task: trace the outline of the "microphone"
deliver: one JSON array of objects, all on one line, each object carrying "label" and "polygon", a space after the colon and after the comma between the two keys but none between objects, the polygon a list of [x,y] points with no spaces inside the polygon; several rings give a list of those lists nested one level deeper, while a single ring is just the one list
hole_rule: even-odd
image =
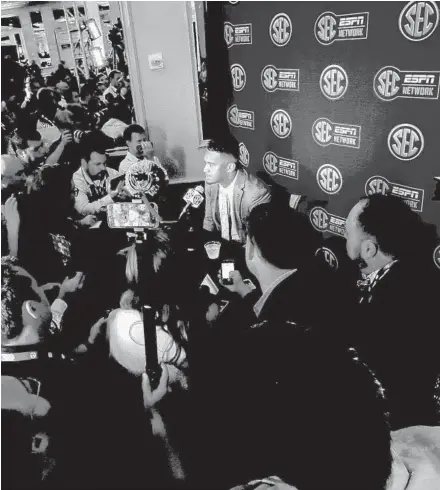
[{"label": "microphone", "polygon": [[204,195],[204,188],[200,185],[193,189],[189,189],[186,193],[183,198],[187,203],[182,210],[179,216],[178,220],[188,211],[189,207],[198,208],[204,200],[203,193]]}]

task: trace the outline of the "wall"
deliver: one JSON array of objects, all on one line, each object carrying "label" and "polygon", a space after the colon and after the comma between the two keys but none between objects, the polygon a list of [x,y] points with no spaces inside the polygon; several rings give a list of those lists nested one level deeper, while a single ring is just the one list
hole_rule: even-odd
[{"label": "wall", "polygon": [[224,36],[228,47],[231,76],[234,87],[234,100],[228,112],[228,121],[232,131],[242,144],[242,159],[252,172],[261,171],[288,190],[327,202],[326,210],[316,206],[310,213],[310,220],[314,227],[330,236],[343,236],[346,215],[360,196],[375,193],[391,193],[402,198],[428,222],[435,224],[440,232],[440,203],[431,200],[435,190],[434,176],[440,175],[439,119],[440,115],[439,87],[440,77],[439,51],[440,31],[438,5],[434,2],[259,2],[257,9],[253,2],[225,2]]},{"label": "wall", "polygon": [[[129,66],[133,87],[133,92],[138,122],[142,123],[146,120],[149,136],[155,147],[156,154],[170,171],[171,180],[193,182],[203,179],[203,150],[198,148],[201,143],[198,119],[198,109],[194,79],[193,50],[190,36],[186,2],[153,2],[120,2]],[[159,70],[149,70],[148,55],[159,52],[163,54],[164,68]]]}]

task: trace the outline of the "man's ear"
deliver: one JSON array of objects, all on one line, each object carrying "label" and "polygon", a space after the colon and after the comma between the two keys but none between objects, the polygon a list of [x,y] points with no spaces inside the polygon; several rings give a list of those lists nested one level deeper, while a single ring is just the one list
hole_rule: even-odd
[{"label": "man's ear", "polygon": [[237,169],[237,165],[236,162],[229,162],[227,167],[227,171],[229,172],[233,172]]},{"label": "man's ear", "polygon": [[370,259],[374,258],[377,254],[378,250],[378,247],[376,243],[371,239],[366,239],[361,243],[362,257],[365,259]]}]

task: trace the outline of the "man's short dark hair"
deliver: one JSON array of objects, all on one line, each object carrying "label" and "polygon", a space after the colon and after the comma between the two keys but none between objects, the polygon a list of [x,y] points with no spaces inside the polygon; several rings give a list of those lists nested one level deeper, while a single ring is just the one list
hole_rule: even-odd
[{"label": "man's short dark hair", "polygon": [[284,205],[272,203],[257,205],[251,212],[246,223],[249,237],[259,248],[264,259],[275,267],[282,269],[291,269],[311,263],[315,260],[314,254],[319,243],[320,236],[312,227],[306,216]]},{"label": "man's short dark hair", "polygon": [[112,70],[109,75],[109,80],[113,80],[113,78],[114,78],[116,74],[122,74],[122,72],[118,70]]},{"label": "man's short dark hair", "polygon": [[226,153],[231,155],[236,159],[238,164],[239,156],[239,143],[232,135],[228,135],[223,137],[212,139],[209,142],[207,148],[208,150],[221,153]]},{"label": "man's short dark hair", "polygon": [[123,133],[123,135],[124,141],[128,142],[130,141],[131,143],[132,135],[135,133],[141,134],[145,134],[145,130],[141,125],[137,124],[132,124],[126,127]]},{"label": "man's short dark hair", "polygon": [[423,222],[419,214],[411,209],[402,199],[389,195],[376,194],[360,199],[366,202],[365,206],[359,214],[358,221],[364,232],[375,238],[381,251],[397,259],[406,259],[410,258],[421,259],[427,254],[431,260],[433,251],[438,241],[435,226]]},{"label": "man's short dark hair", "polygon": [[81,157],[85,159],[88,162],[90,159],[91,153],[94,152],[101,154],[105,154],[107,149],[111,147],[111,142],[108,137],[102,131],[96,130],[91,130],[93,131],[86,132],[83,137],[80,144],[81,152]]}]

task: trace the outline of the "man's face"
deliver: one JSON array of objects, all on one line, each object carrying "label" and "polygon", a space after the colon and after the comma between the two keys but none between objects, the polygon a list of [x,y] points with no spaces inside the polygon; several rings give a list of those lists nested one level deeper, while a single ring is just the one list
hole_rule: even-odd
[{"label": "man's face", "polygon": [[120,87],[122,82],[123,76],[121,73],[116,73],[113,78],[111,83],[115,88],[119,88]]},{"label": "man's face", "polygon": [[92,152],[89,160],[87,164],[87,170],[90,176],[97,179],[103,179],[107,174],[107,169],[106,165],[107,157],[105,154],[98,153],[96,152]]},{"label": "man's face", "polygon": [[358,261],[363,258],[362,255],[362,242],[364,238],[364,233],[359,223],[358,218],[363,209],[365,205],[365,202],[361,201],[354,206],[351,210],[347,218],[346,223],[345,231],[346,245],[347,254],[351,260]]},{"label": "man's face", "polygon": [[80,103],[80,100],[79,93],[75,91],[73,91],[72,94],[72,103]]},{"label": "man's face", "polygon": [[207,150],[205,154],[204,160],[205,164],[204,169],[206,184],[227,183],[228,181],[228,170],[230,165],[233,161],[233,157],[227,154],[217,152],[209,150]]},{"label": "man's face", "polygon": [[145,133],[133,133],[131,139],[131,141],[127,142],[130,153],[137,157],[137,158],[141,158],[144,156],[143,151],[142,143],[147,141],[147,137],[146,137]]},{"label": "man's face", "polygon": [[27,151],[30,161],[35,162],[44,159],[48,151],[48,146],[44,140],[40,139],[41,140],[28,140],[27,142],[28,146]]}]

